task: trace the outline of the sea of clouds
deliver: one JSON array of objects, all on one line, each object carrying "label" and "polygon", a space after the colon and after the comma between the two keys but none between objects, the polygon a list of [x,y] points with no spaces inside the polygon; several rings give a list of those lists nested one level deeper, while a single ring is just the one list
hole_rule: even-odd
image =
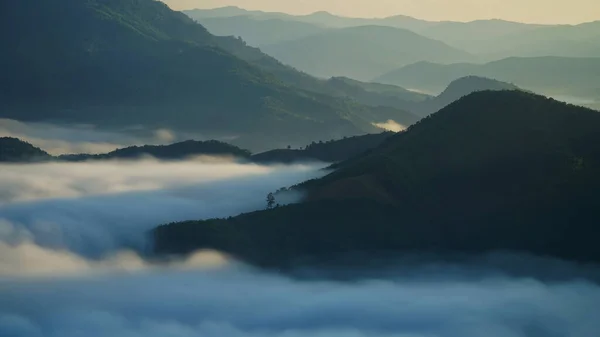
[{"label": "sea of clouds", "polygon": [[[450,262],[443,259],[397,259],[373,264],[369,267],[346,267],[335,270],[305,269],[286,275],[251,268],[220,252],[200,251],[186,258],[155,261],[144,257],[151,246],[147,233],[157,225],[175,221],[231,216],[265,207],[268,192],[325,174],[322,165],[265,166],[241,163],[225,158],[198,158],[169,162],[148,159],[133,161],[99,161],[79,163],[0,164],[0,336],[13,337],[137,336],[267,337],[596,337],[600,331],[600,287],[598,283],[599,267],[549,259],[504,254]],[[283,204],[297,201],[302,195],[289,195],[278,202]]]}]

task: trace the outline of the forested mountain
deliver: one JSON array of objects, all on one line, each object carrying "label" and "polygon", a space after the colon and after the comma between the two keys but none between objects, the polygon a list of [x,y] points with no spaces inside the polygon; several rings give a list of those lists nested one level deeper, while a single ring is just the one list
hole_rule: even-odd
[{"label": "forested mountain", "polygon": [[102,154],[76,154],[62,155],[56,158],[59,160],[66,161],[108,160],[113,159],[137,159],[149,156],[157,159],[166,160],[176,160],[185,159],[194,156],[206,155],[207,156],[221,156],[234,157],[242,159],[248,159],[251,153],[247,150],[222,142],[213,140],[207,141],[199,141],[190,140],[168,145],[154,145],[134,146],[118,149],[108,153]]},{"label": "forested mountain", "polygon": [[550,95],[565,95],[586,98],[600,97],[600,58],[572,58],[550,57],[537,57],[535,58],[509,58],[481,65],[477,64],[459,64],[445,65],[422,62],[416,63],[388,73],[375,79],[376,82],[386,83],[431,92],[439,92],[445,89],[450,82],[458,78],[471,75],[491,78],[502,81],[512,83],[524,89]]},{"label": "forested mountain", "polygon": [[595,241],[600,184],[597,172],[600,165],[600,116],[597,112],[520,91],[487,91],[474,93],[457,101],[401,133],[389,138],[381,145],[363,155],[335,166],[336,171],[323,178],[307,182],[295,188],[307,193],[304,203],[246,214],[227,220],[194,221],[163,226],[154,231],[157,254],[185,253],[204,248],[213,248],[227,252],[259,265],[284,267],[303,258],[324,263],[339,254],[353,253],[382,254],[412,251],[475,253],[493,250],[511,250],[585,261],[600,261],[600,248]]},{"label": "forested mountain", "polygon": [[382,26],[361,26],[348,28],[328,30],[318,34],[262,47],[263,51],[285,63],[315,76],[327,78],[335,76],[345,76],[360,80],[369,80],[378,75],[390,70],[422,60],[445,63],[459,62],[472,60],[471,55],[440,42],[426,38],[408,30]]},{"label": "forested mountain", "polygon": [[16,138],[8,137],[0,137],[0,162],[18,162],[41,161],[50,159],[51,157],[48,153],[28,143]]},{"label": "forested mountain", "polygon": [[[64,0],[56,2],[30,0],[2,4],[0,19],[8,28],[0,32],[4,46],[0,64],[6,71],[0,82],[0,96],[2,104],[2,116],[19,120],[56,120],[114,126],[142,125],[240,136],[246,145],[255,149],[291,144],[298,145],[314,140],[379,131],[372,124],[370,108],[350,100],[330,97],[327,84],[287,67],[237,39],[215,37],[182,13],[174,12],[161,2],[150,0]],[[310,92],[299,88],[314,88]]]},{"label": "forested mountain", "polygon": [[378,146],[395,133],[391,132],[384,132],[377,134],[372,134],[350,137],[337,140],[322,141],[314,142],[300,149],[277,149],[253,155],[250,160],[259,163],[289,163],[305,161],[319,161],[333,163],[350,159]]}]

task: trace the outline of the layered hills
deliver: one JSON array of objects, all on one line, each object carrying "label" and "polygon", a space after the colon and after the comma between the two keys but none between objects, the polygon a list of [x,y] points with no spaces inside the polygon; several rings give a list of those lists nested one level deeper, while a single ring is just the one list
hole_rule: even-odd
[{"label": "layered hills", "polygon": [[328,30],[314,35],[271,45],[263,46],[261,49],[284,63],[315,76],[326,78],[337,76],[345,76],[360,80],[369,80],[378,75],[399,67],[423,60],[428,61],[445,63],[466,62],[472,60],[472,56],[467,53],[449,46],[440,41],[432,40],[405,29],[381,26],[360,26],[354,27]]},{"label": "layered hills", "polygon": [[[298,146],[315,139],[337,138],[378,131],[371,119],[371,107],[330,95],[326,86],[312,85],[321,82],[284,65],[235,38],[213,36],[202,26],[158,1],[72,0],[53,2],[34,0],[3,5],[0,19],[11,28],[1,32],[5,47],[0,59],[0,64],[6,71],[0,82],[0,97],[2,101],[2,117],[23,120],[61,121],[96,124],[107,127],[139,125],[147,127],[163,127],[237,137],[253,149],[272,148],[291,144]],[[302,88],[318,88],[311,91]]]},{"label": "layered hills", "polygon": [[585,261],[600,261],[600,251],[593,238],[597,228],[597,210],[600,179],[596,173],[600,165],[600,116],[597,112],[521,91],[487,91],[474,93],[453,103],[403,132],[389,138],[375,149],[334,166],[335,171],[323,178],[307,182],[295,187],[307,195],[302,203],[242,215],[229,219],[183,222],[158,227],[154,232],[157,254],[184,254],[200,249],[219,249],[259,265],[284,267],[302,260],[325,263],[341,254],[353,253],[382,255],[413,251],[475,253],[496,250],[518,251]]},{"label": "layered hills", "polygon": [[374,81],[402,86],[407,88],[423,90],[429,92],[440,92],[446,88],[450,82],[458,78],[471,75],[491,78],[502,81],[512,83],[524,89],[550,95],[572,96],[581,98],[592,97],[600,97],[600,58],[533,57],[529,58],[514,57],[483,64],[459,64],[445,65],[426,62],[421,62],[401,68],[378,77]]}]

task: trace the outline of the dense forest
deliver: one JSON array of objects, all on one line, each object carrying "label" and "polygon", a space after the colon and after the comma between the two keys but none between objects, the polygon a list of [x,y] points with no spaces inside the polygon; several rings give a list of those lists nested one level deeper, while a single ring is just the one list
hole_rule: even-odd
[{"label": "dense forest", "polygon": [[48,160],[52,158],[48,153],[30,144],[19,139],[10,137],[0,137],[0,162],[27,162]]},{"label": "dense forest", "polygon": [[388,138],[377,148],[335,166],[336,170],[326,177],[301,184],[294,188],[307,194],[303,203],[242,215],[229,219],[185,222],[161,226],[154,231],[157,253],[186,253],[202,248],[220,249],[256,264],[281,267],[302,258],[315,258],[323,262],[340,254],[356,252],[379,254],[407,251],[461,252],[465,253],[495,250],[511,250],[585,261],[600,261],[600,249],[594,240],[597,229],[596,213],[599,203],[600,178],[596,173],[600,165],[600,115],[595,111],[562,103],[543,97],[519,91],[484,91],[465,97],[411,127],[407,131]]}]

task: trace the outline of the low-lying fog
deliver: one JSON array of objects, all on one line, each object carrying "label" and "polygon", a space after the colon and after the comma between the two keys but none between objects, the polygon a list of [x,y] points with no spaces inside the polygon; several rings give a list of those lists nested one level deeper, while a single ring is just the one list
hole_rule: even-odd
[{"label": "low-lying fog", "polygon": [[[266,207],[266,193],[324,174],[319,165],[269,166],[245,164],[222,158],[198,158],[176,162],[154,160],[0,165],[0,336],[45,337],[99,336],[138,337],[170,336],[237,337],[596,337],[600,329],[600,287],[576,271],[600,273],[596,267],[519,256],[497,257],[502,263],[432,263],[405,264],[399,261],[369,270],[343,269],[347,281],[331,278],[332,270],[303,270],[300,279],[253,269],[217,252],[203,251],[186,259],[158,262],[145,260],[143,253],[150,247],[145,233],[156,225],[173,221],[229,216]],[[537,278],[509,275],[494,266],[504,264],[513,266],[519,263],[528,270],[542,269],[560,274],[561,278]],[[300,195],[289,195],[278,203],[294,202]]]}]

